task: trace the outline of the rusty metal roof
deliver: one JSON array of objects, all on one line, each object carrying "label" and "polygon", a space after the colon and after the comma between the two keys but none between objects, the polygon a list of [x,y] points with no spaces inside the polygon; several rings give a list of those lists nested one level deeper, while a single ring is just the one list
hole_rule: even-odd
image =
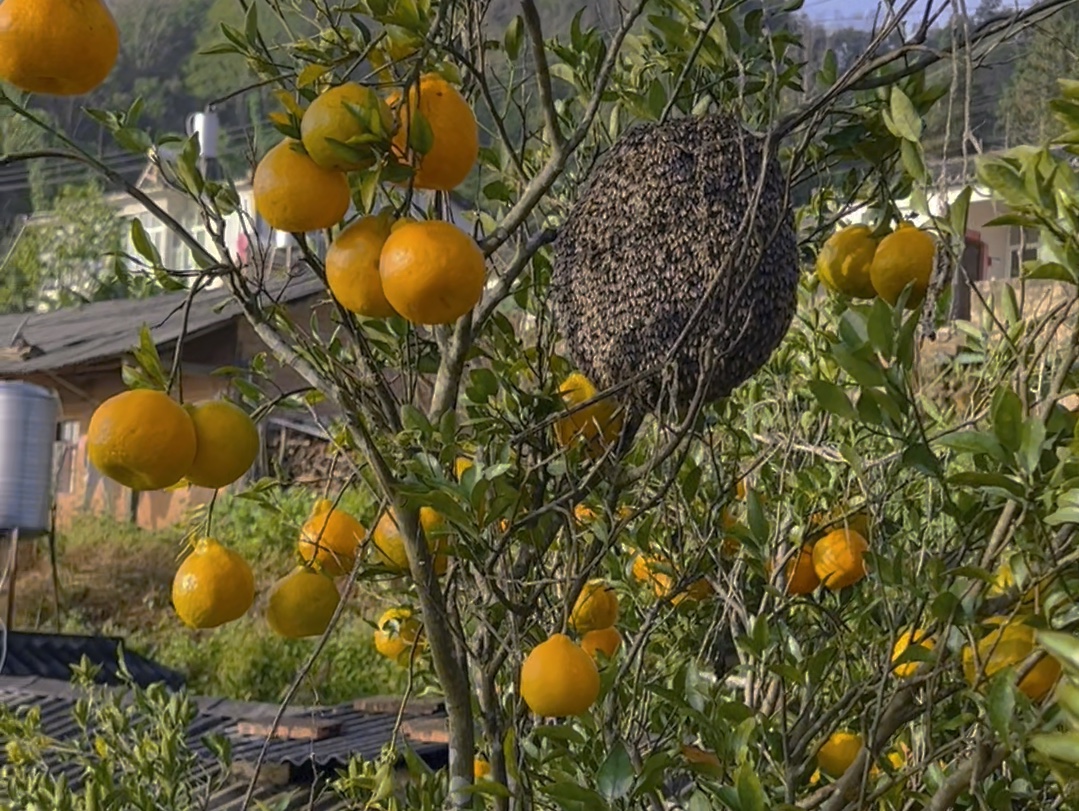
[{"label": "rusty metal roof", "polygon": [[[161,347],[176,341],[183,329],[184,305],[188,295],[186,290],[137,299],[107,300],[49,312],[0,315],[0,373],[0,377],[66,369],[83,364],[126,355],[138,343],[138,333],[143,324],[148,325],[156,345]],[[227,290],[211,289],[196,295],[188,317],[187,336],[196,336],[222,327],[241,315],[240,309]],[[325,291],[323,283],[309,271],[302,271],[288,280],[268,286],[267,299],[289,304]]]}]

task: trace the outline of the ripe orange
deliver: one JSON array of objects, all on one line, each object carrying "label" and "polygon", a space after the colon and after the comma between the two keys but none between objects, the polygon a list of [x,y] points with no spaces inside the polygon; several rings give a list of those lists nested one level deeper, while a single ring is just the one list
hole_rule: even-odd
[{"label": "ripe orange", "polygon": [[863,747],[863,740],[861,735],[845,731],[837,731],[830,736],[820,748],[817,755],[817,763],[821,771],[834,778],[842,776],[853,763]]},{"label": "ripe orange", "polygon": [[[670,567],[669,561],[661,557],[647,557],[638,554],[634,559],[632,570],[633,577],[640,582],[647,582],[652,588],[657,599],[665,599],[674,588],[675,578],[662,569]],[[705,577],[691,582],[683,589],[671,597],[672,604],[676,606],[684,601],[701,602],[713,594],[713,588]]]},{"label": "ripe orange", "polygon": [[478,781],[488,778],[491,773],[491,765],[487,760],[480,758],[474,758],[474,780]]},{"label": "ripe orange", "polygon": [[87,430],[87,452],[89,460],[102,474],[134,490],[158,490],[175,484],[187,474],[196,456],[196,430],[188,411],[164,392],[146,389],[132,389],[109,398],[95,409]]},{"label": "ripe orange", "polygon": [[[588,406],[568,413],[554,424],[555,437],[560,446],[567,447],[573,442],[583,442],[592,458],[601,455],[605,448],[617,440],[621,431],[623,419],[617,403],[609,396]],[[593,399],[598,393],[593,384],[583,374],[573,373],[566,378],[558,389],[567,410]]]},{"label": "ripe orange", "polygon": [[594,579],[584,585],[572,610],[569,621],[572,628],[579,633],[612,627],[617,620],[619,608],[617,596],[613,588],[602,579]]},{"label": "ripe orange", "polygon": [[178,616],[189,627],[202,629],[215,627],[238,619],[246,613],[253,603],[255,586],[250,566],[239,554],[223,546],[214,538],[202,538],[179,566],[172,584],[172,601]]},{"label": "ripe orange", "polygon": [[609,658],[613,658],[622,643],[622,637],[619,631],[613,627],[609,627],[589,631],[582,636],[580,645],[583,650],[593,658],[597,658],[597,652],[601,651]]},{"label": "ripe orange", "polygon": [[302,566],[276,581],[271,588],[265,616],[272,631],[280,636],[288,638],[299,638],[322,635],[326,630],[340,600],[339,592],[333,580],[326,575]]},{"label": "ripe orange", "polygon": [[[303,144],[310,158],[322,168],[346,172],[365,169],[373,165],[378,157],[370,146],[379,141],[387,141],[393,126],[393,117],[388,107],[371,88],[348,82],[325,91],[310,103],[301,120],[301,135]],[[352,149],[346,150],[336,146],[333,141],[349,145]],[[359,117],[345,105],[358,107]],[[350,156],[352,150],[370,154]]]},{"label": "ripe orange", "polygon": [[595,662],[585,651],[563,634],[556,633],[534,648],[524,660],[520,673],[520,695],[534,714],[546,717],[561,717],[584,715],[599,697],[600,679]]},{"label": "ripe orange", "polygon": [[402,665],[408,665],[412,656],[412,649],[418,645],[422,649],[424,642],[422,637],[423,625],[419,618],[414,615],[411,608],[400,607],[387,610],[379,617],[374,637],[375,648],[381,655]]},{"label": "ripe orange", "polygon": [[0,4],[0,78],[24,91],[59,96],[83,95],[103,83],[116,63],[120,47],[118,27],[107,6],[100,0],[6,0]]},{"label": "ripe orange", "polygon": [[352,516],[342,510],[333,508],[333,503],[327,499],[319,499],[314,505],[310,515],[302,528],[298,546],[299,555],[307,563],[317,562],[324,573],[331,577],[338,577],[351,571],[359,547],[366,537],[366,528]]},{"label": "ripe orange", "polygon": [[875,253],[870,269],[870,275],[873,286],[880,298],[894,305],[907,284],[913,282],[913,288],[907,302],[907,309],[913,309],[920,305],[924,298],[932,275],[936,247],[933,238],[926,232],[906,221],[897,226],[897,230],[882,239]]},{"label": "ripe orange", "polygon": [[465,457],[456,457],[454,465],[454,470],[456,478],[459,480],[463,477],[464,473],[474,465],[473,461]]},{"label": "ripe orange", "polygon": [[[923,648],[928,651],[934,650],[935,641],[926,631],[919,629],[907,629],[900,634],[893,648],[891,660],[893,663],[913,644]],[[912,660],[893,666],[893,673],[900,678],[906,678],[915,674],[921,665],[922,661]]]},{"label": "ripe orange", "polygon": [[463,182],[477,161],[479,146],[477,121],[471,107],[458,90],[437,74],[429,73],[420,77],[418,88],[415,84],[410,88],[408,105],[402,104],[399,91],[392,94],[386,99],[390,106],[397,109],[397,130],[393,139],[394,146],[401,158],[405,158],[416,107],[429,126],[432,140],[430,150],[419,159],[412,182],[416,188],[451,191]]},{"label": "ripe orange", "polygon": [[252,191],[256,210],[270,226],[280,231],[300,233],[329,228],[340,222],[348,211],[351,201],[347,178],[342,172],[322,168],[299,149],[299,141],[286,139],[269,150],[258,164],[254,174]]},{"label": "ripe orange", "polygon": [[821,584],[813,563],[813,548],[805,544],[801,549],[798,554],[788,561],[785,571],[786,585],[786,593],[793,595],[801,595],[810,594]]},{"label": "ripe orange", "polygon": [[397,314],[385,297],[379,269],[381,250],[390,233],[391,222],[389,216],[374,215],[361,218],[340,232],[325,255],[325,269],[328,287],[336,300],[346,309],[359,315],[371,318],[386,318]]},{"label": "ripe orange", "polygon": [[876,294],[870,275],[870,269],[877,247],[877,241],[873,238],[871,229],[864,225],[853,225],[837,231],[827,240],[818,256],[816,266],[819,279],[831,290],[854,298],[865,299],[873,298]]},{"label": "ripe orange", "polygon": [[196,456],[185,477],[193,485],[215,489],[224,487],[235,482],[248,471],[258,456],[260,442],[258,430],[250,416],[234,403],[224,400],[209,400],[185,407],[190,415],[196,431]]},{"label": "ripe orange", "polygon": [[[380,563],[398,573],[407,573],[410,569],[409,558],[395,517],[392,511],[385,511],[372,533],[372,541]],[[445,552],[447,526],[442,515],[430,507],[420,507],[419,519],[429,549],[434,557],[435,573],[441,575],[446,571],[448,561]]]},{"label": "ripe orange", "polygon": [[852,585],[867,575],[864,558],[868,545],[863,536],[852,530],[836,529],[817,541],[813,547],[813,566],[817,576],[825,587],[833,591]]},{"label": "ripe orange", "polygon": [[[1037,648],[1035,628],[1019,620],[1010,620],[1004,616],[987,619],[985,624],[992,624],[998,627],[977,642],[977,661],[969,645],[962,649],[962,660],[965,678],[973,686],[978,683],[979,667],[983,669],[985,678],[989,679],[996,673],[1007,668],[1019,668]],[[1062,672],[1061,663],[1046,653],[1018,684],[1018,689],[1034,701],[1039,701],[1047,695],[1056,683]]]},{"label": "ripe orange", "polygon": [[407,223],[392,230],[382,248],[379,265],[382,286],[387,302],[399,313],[414,324],[433,325],[453,323],[469,311],[480,301],[485,285],[486,268],[484,256],[474,239],[453,224],[440,220],[430,220]]}]

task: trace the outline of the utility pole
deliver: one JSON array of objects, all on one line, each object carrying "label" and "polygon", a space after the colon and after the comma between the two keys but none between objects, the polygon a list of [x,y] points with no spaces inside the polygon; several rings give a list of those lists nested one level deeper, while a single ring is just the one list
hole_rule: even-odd
[{"label": "utility pole", "polygon": [[188,135],[198,135],[200,155],[199,164],[199,170],[207,180],[218,179],[212,175],[218,174],[218,144],[220,129],[219,117],[214,107],[210,104],[204,111],[191,114],[187,117],[186,130]]}]

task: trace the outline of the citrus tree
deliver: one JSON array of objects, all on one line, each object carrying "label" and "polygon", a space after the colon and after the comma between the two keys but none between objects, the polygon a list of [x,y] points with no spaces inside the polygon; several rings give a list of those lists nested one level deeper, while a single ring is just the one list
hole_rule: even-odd
[{"label": "citrus tree", "polygon": [[[551,30],[537,4],[363,0],[348,4],[240,1],[247,17],[203,57],[242,55],[253,76],[234,92],[274,86],[280,142],[252,156],[254,205],[267,224],[296,236],[307,271],[325,283],[324,319],[298,324],[275,302],[280,286],[261,264],[241,265],[223,238],[230,216],[255,233],[234,182],[201,175],[197,143],[140,130],[138,102],[128,111],[87,110],[123,147],[150,155],[169,184],[198,203],[209,246],[58,131],[60,147],[5,155],[1,160],[80,160],[140,200],[190,247],[197,268],[166,268],[135,223],[136,270],[188,283],[193,298],[212,280],[227,286],[272,358],[303,376],[307,390],[275,398],[263,359],[235,384],[245,408],[181,407],[183,370],[140,348],[128,391],[102,405],[88,431],[92,462],[133,489],[236,482],[256,456],[249,423],[273,409],[333,405],[332,452],[368,505],[352,514],[328,491],[297,533],[297,568],[273,585],[253,583],[242,557],[203,537],[182,564],[173,592],[179,616],[192,627],[213,628],[250,611],[260,589],[270,632],[313,639],[312,662],[357,587],[384,599],[375,645],[410,671],[410,686],[442,695],[449,720],[449,769],[434,773],[409,756],[410,781],[396,784],[397,745],[375,762],[353,762],[335,788],[360,808],[859,808],[1003,808],[1067,804],[1073,790],[1070,733],[1052,734],[1069,711],[1053,699],[1061,671],[1079,663],[1068,629],[1074,621],[1075,416],[1059,402],[1074,390],[1079,213],[1074,172],[1060,151],[1037,145],[971,163],[1002,206],[998,225],[1036,229],[1052,255],[982,302],[975,320],[948,327],[949,284],[963,249],[971,188],[931,206],[936,175],[922,145],[923,116],[951,99],[993,47],[1067,4],[1050,0],[977,25],[953,24],[947,50],[924,47],[946,4],[890,6],[866,51],[841,72],[833,54],[811,70],[801,54],[796,7],[633,0]],[[6,0],[0,7],[0,76],[22,91],[75,94],[116,55],[107,13],[87,29],[60,0]],[[1078,93],[1068,82],[1055,106],[1074,144]],[[17,88],[1,97],[6,113],[46,127]],[[1058,282],[1052,306],[1027,308],[1026,285]],[[930,351],[948,328],[961,348],[953,358]],[[211,510],[198,516],[189,537],[212,535]],[[260,33],[270,18],[290,36],[269,42]],[[263,480],[245,494],[261,499],[274,484]]]}]

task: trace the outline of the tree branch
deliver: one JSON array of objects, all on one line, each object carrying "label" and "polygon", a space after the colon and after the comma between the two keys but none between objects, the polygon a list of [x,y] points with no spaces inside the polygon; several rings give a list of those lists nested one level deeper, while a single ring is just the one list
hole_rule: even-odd
[{"label": "tree branch", "polygon": [[521,0],[524,23],[530,37],[539,88],[540,98],[548,138],[556,154],[564,148],[564,138],[559,125],[554,101],[550,71],[546,56],[546,49],[540,17],[533,0]]}]

